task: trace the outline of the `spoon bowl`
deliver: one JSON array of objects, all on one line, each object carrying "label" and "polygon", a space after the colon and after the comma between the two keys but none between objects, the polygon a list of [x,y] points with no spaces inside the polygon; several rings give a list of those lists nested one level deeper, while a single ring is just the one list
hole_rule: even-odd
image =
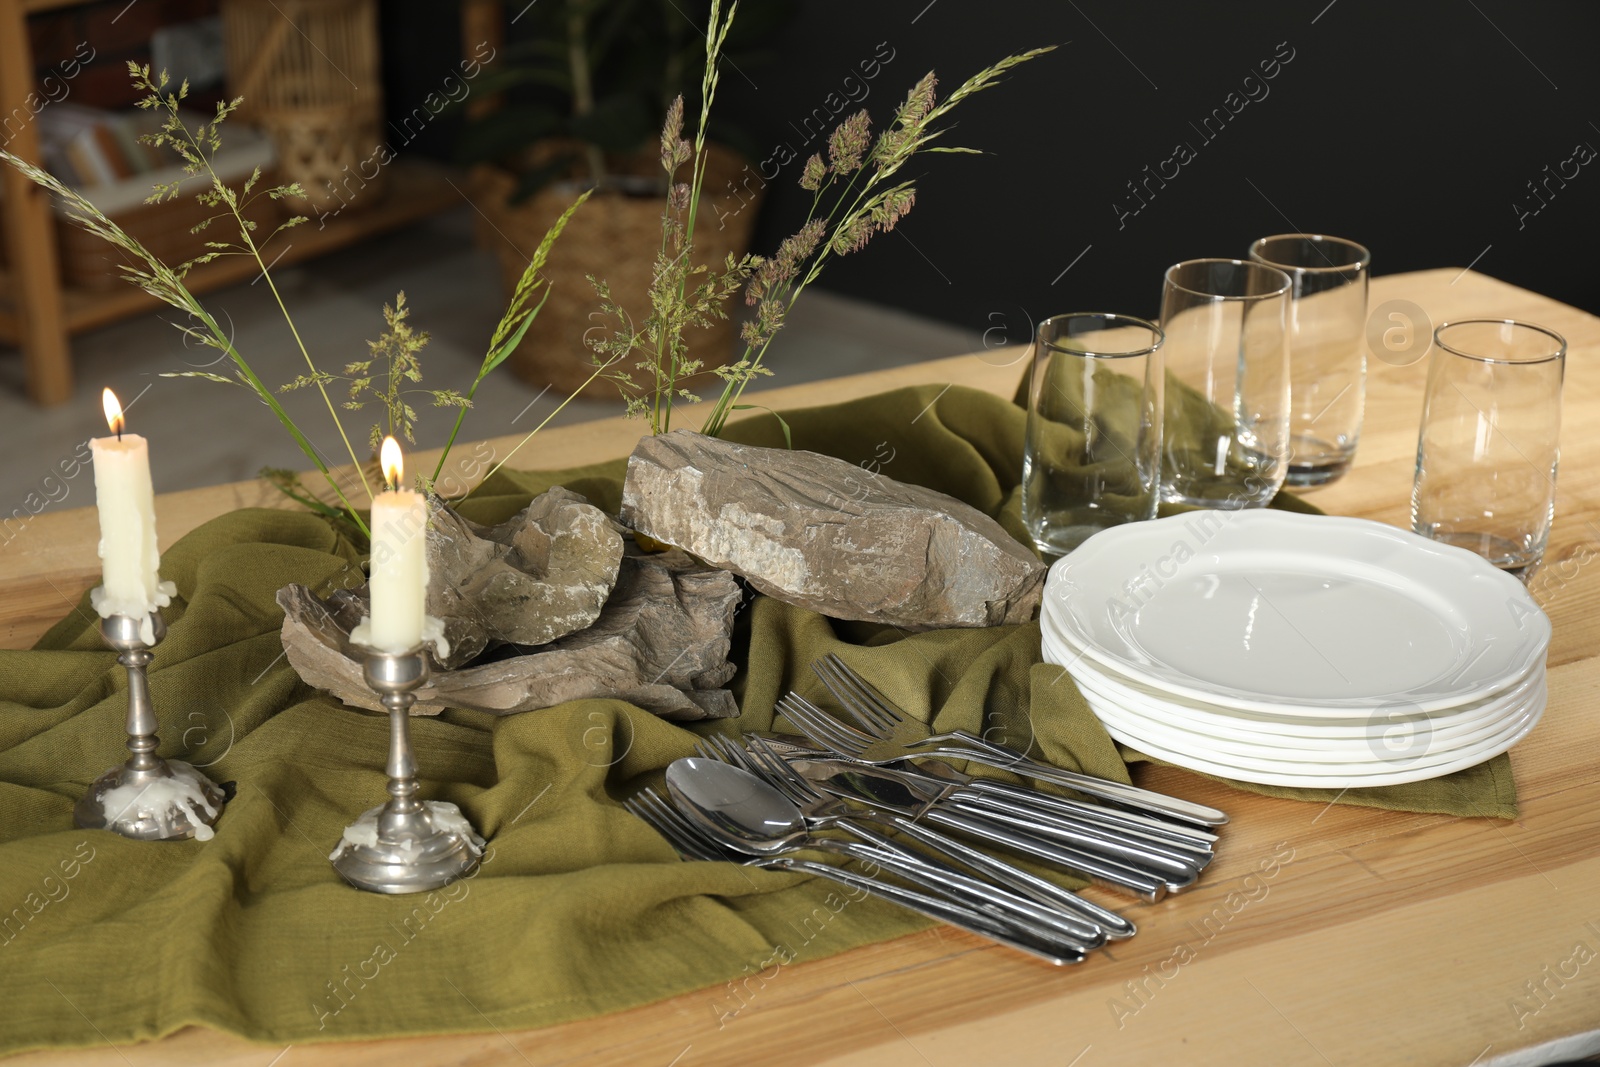
[{"label": "spoon bowl", "polygon": [[777,790],[749,772],[722,762],[694,756],[676,760],[666,771],[666,785],[674,800],[716,830],[731,846],[752,855],[774,854],[805,846],[808,832],[803,813]]}]

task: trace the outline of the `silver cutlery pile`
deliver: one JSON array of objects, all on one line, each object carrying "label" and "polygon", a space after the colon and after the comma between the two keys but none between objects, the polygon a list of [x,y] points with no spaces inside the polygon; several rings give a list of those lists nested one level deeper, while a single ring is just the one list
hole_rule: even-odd
[{"label": "silver cutlery pile", "polygon": [[[1225,814],[1213,808],[1039,763],[1016,750],[963,731],[937,734],[904,713],[833,654],[812,666],[855,725],[834,718],[792,692],[777,707],[810,743],[748,735],[744,745],[718,735],[698,742],[698,756],[677,760],[666,771],[667,798],[648,788],[627,802],[628,809],[659,831],[683,857],[799,871],[834,880],[1058,965],[1081,962],[1094,947],[1135,934],[1134,923],[992,853],[991,848],[1022,855],[1151,902],[1193,884],[1210,860]],[[975,762],[1068,788],[1087,800],[962,774],[943,759]],[[797,855],[805,851],[838,854],[847,864],[836,865]]]}]

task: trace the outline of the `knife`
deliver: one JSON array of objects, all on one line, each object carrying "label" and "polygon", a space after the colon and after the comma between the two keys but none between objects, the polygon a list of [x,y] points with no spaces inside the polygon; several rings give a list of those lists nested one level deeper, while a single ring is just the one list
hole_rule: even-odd
[{"label": "knife", "polygon": [[[1090,877],[1095,883],[1132,891],[1149,902],[1159,901],[1167,892],[1169,879],[1165,872],[1155,873],[1083,848],[1059,844],[1032,834],[1018,833],[984,817],[951,811],[921,799],[894,776],[872,773],[878,769],[847,763],[839,768],[818,768],[806,775],[810,760],[791,761],[791,765],[823,791],[840,798],[861,802],[880,811],[888,811],[962,833],[1016,851]],[[1195,874],[1173,876],[1182,885],[1193,883]]]},{"label": "knife", "polygon": [[900,777],[901,782],[917,796],[932,804],[954,798],[969,810],[1003,811],[1033,819],[1041,832],[1054,836],[1074,830],[1089,831],[1098,836],[1123,835],[1203,868],[1210,861],[1217,835],[1201,829],[1166,822],[1161,819],[1045,793],[1022,786],[975,778],[936,760],[917,763],[907,760],[890,765],[868,765],[842,760],[831,753],[784,738],[762,739],[786,758],[801,758],[839,769],[868,769]]}]

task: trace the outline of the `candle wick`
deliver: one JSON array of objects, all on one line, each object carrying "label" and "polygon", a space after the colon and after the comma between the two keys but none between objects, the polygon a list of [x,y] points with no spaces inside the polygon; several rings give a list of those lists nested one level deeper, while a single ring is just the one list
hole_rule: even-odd
[{"label": "candle wick", "polygon": [[117,428],[117,439],[120,444],[122,437],[122,428],[120,424]]}]

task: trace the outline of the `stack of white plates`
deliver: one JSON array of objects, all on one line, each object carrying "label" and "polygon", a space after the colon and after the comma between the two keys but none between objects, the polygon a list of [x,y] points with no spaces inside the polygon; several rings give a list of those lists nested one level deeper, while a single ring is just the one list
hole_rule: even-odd
[{"label": "stack of white plates", "polygon": [[1258,511],[1201,511],[1113,528],[1095,535],[1050,569],[1041,620],[1045,660],[1067,667],[1089,705],[1115,738],[1153,757],[1227,778],[1274,785],[1341,788],[1398,784],[1435,777],[1478,764],[1507,750],[1535,726],[1546,704],[1545,658],[1551,632],[1549,620],[1519,582],[1472,553],[1368,520]]}]

